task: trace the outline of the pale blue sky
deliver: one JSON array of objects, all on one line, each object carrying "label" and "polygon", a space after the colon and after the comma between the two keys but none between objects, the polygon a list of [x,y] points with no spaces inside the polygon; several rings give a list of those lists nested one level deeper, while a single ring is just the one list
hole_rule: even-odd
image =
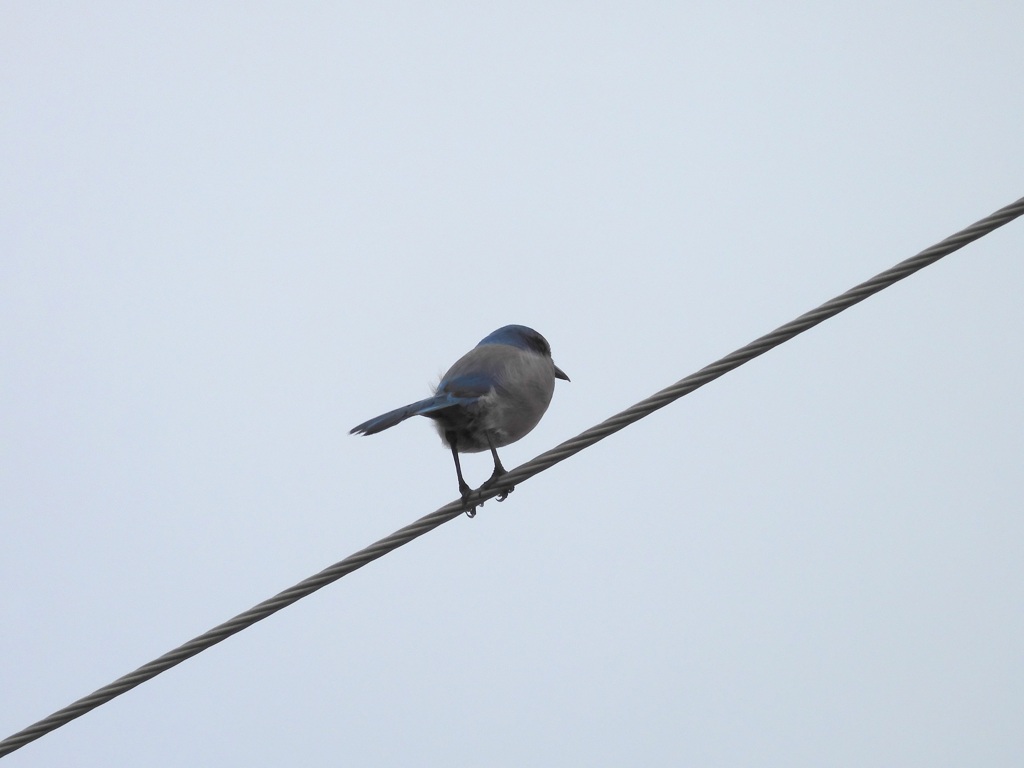
[{"label": "pale blue sky", "polygon": [[[510,322],[537,327],[567,374],[539,428],[501,454],[511,468],[1024,194],[1024,9],[1019,3],[679,4],[171,4],[8,2],[0,14],[0,595],[0,739],[456,497],[452,460],[425,419],[365,439],[347,435],[354,423],[425,395],[440,373],[488,332]],[[4,765],[723,766],[1020,765],[1024,757],[1024,517],[1023,222],[1016,222],[525,484],[506,502],[457,520],[6,758]],[[474,485],[490,473],[489,458],[468,456],[463,466]]]}]

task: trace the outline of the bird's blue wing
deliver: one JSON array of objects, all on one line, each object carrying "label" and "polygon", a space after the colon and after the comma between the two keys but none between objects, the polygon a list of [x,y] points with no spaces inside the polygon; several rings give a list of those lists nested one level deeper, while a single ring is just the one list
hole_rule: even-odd
[{"label": "bird's blue wing", "polygon": [[444,379],[439,383],[437,391],[439,396],[444,392],[456,400],[476,399],[486,394],[495,388],[495,382],[492,376],[480,373],[464,373]]}]

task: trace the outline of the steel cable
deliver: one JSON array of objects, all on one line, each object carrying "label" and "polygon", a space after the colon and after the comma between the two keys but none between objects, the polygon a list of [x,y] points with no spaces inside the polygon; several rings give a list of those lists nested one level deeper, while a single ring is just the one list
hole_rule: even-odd
[{"label": "steel cable", "polygon": [[[468,501],[472,504],[480,504],[571,456],[736,368],[1024,214],[1024,197],[827,302],[580,434],[512,470],[484,491],[474,493]],[[0,742],[0,757],[14,751],[227,638],[460,515],[465,510],[461,501],[454,501],[240,614]]]}]

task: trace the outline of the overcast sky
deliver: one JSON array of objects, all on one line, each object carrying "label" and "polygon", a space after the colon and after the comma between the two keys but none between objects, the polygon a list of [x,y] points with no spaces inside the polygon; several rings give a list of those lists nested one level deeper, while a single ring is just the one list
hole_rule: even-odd
[{"label": "overcast sky", "polygon": [[[544,333],[572,383],[559,382],[545,420],[501,456],[511,468],[1024,195],[1024,4],[1009,2],[716,3],[4,3],[0,17],[0,739],[7,736],[458,496],[450,456],[425,418],[368,438],[348,435],[352,425],[421,397],[453,361],[498,326],[521,322]],[[5,758],[4,767],[237,765],[480,766],[1018,766],[1024,763],[1024,301],[1024,222],[1019,220],[520,486],[511,498],[454,521]],[[462,462],[473,486],[492,469],[485,453]]]}]

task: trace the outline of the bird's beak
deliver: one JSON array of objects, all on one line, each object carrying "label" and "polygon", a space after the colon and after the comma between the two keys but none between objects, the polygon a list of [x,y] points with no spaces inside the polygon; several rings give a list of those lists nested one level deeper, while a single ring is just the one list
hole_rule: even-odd
[{"label": "bird's beak", "polygon": [[561,379],[566,381],[570,381],[570,379],[566,373],[556,366],[554,366],[555,376],[557,379]]}]

